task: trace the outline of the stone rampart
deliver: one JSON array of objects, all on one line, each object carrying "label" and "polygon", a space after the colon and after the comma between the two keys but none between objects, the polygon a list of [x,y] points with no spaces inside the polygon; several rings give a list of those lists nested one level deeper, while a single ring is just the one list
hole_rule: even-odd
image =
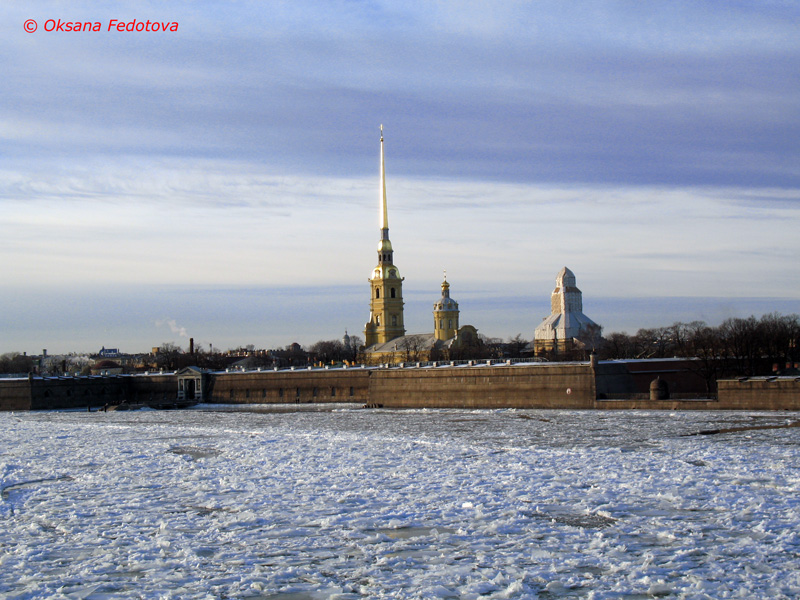
[{"label": "stone rampart", "polygon": [[127,376],[127,387],[125,399],[132,404],[167,404],[175,400],[177,395],[177,378],[176,373],[168,373],[140,374]]},{"label": "stone rampart", "polygon": [[[597,375],[589,363],[498,363],[492,364],[373,368],[325,369],[204,373],[203,378],[204,401],[215,403],[357,403],[362,405],[404,408],[488,408],[707,410],[800,410],[800,377],[765,377],[718,381],[717,399],[687,393],[671,394],[669,399],[651,400],[643,393],[630,390],[627,382],[617,391],[607,384],[615,380],[609,376],[604,379],[605,398],[598,398]],[[175,401],[178,389],[176,373],[79,377],[40,377],[0,379],[0,410],[27,410],[99,407],[123,402],[156,405]]]},{"label": "stone rampart", "polygon": [[459,366],[430,368],[380,369],[372,372],[369,379],[369,392],[370,404],[387,407],[422,408],[591,408],[595,398],[595,375],[588,363],[527,363],[510,365]]},{"label": "stone rampart", "polygon": [[30,381],[26,378],[21,378],[7,379],[0,379],[0,411],[8,411],[31,410],[31,386]]},{"label": "stone rampart", "polygon": [[20,379],[0,380],[0,410],[50,410],[84,408],[95,408],[127,402],[131,404],[160,402],[164,399],[175,399],[177,384],[175,374],[153,374],[149,375],[131,375],[38,377],[34,376]]},{"label": "stone rampart", "polygon": [[728,410],[800,410],[800,378],[794,377],[767,377],[763,378],[745,378],[729,380],[718,380],[717,383],[720,408]]},{"label": "stone rampart", "polygon": [[96,377],[62,377],[32,378],[31,383],[31,410],[101,407],[107,404],[117,403],[127,398],[127,383],[124,378],[116,376]]},{"label": "stone rampart", "polygon": [[267,371],[227,372],[214,373],[211,378],[210,388],[205,402],[250,404],[265,403],[302,403],[353,402],[364,404],[369,403],[369,377],[371,370],[356,368],[349,369],[327,369]]}]

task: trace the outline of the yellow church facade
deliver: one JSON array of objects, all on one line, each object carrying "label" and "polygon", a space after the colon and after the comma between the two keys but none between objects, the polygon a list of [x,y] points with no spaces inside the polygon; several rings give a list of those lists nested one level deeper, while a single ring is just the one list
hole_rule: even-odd
[{"label": "yellow church facade", "polygon": [[364,353],[365,363],[395,363],[447,359],[454,349],[478,344],[477,330],[470,325],[460,327],[458,303],[450,298],[449,287],[446,277],[441,286],[442,296],[433,306],[434,332],[406,335],[403,316],[404,304],[402,293],[403,278],[394,262],[393,249],[389,236],[388,211],[386,187],[383,128],[381,125],[380,149],[379,225],[380,237],[377,248],[378,261],[369,278],[370,290],[370,315],[364,329],[365,348]]}]

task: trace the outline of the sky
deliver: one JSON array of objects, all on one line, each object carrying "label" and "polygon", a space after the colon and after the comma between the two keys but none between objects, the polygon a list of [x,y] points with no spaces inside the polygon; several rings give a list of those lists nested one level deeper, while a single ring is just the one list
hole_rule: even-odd
[{"label": "sky", "polygon": [[[0,9],[0,352],[95,352],[104,346],[137,353],[165,343],[227,349],[249,344],[265,349],[362,333],[369,314],[369,274],[377,261],[380,124],[384,129],[390,236],[404,284],[406,330],[416,333],[432,330],[432,310],[445,270],[462,319],[489,337],[533,336],[533,330],[549,313],[556,273],[565,265],[575,273],[586,313],[608,333],[703,319],[713,326],[730,317],[800,312],[800,76],[800,1],[528,2],[188,1],[3,2]],[[177,31],[118,31],[111,22],[177,23]],[[99,31],[58,31],[60,23],[99,23]]]}]

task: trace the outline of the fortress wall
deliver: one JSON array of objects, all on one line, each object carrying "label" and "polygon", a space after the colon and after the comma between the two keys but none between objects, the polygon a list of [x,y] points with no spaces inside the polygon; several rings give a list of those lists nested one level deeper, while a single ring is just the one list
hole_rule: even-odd
[{"label": "fortress wall", "polygon": [[269,403],[299,403],[354,402],[363,404],[369,402],[369,370],[363,369],[323,370],[269,371],[215,373],[205,401],[213,403],[239,403],[246,404]]},{"label": "fortress wall", "polygon": [[31,410],[31,388],[29,380],[25,379],[0,379],[0,411],[8,411]]},{"label": "fortress wall", "polygon": [[172,373],[166,374],[157,374],[147,375],[133,375],[128,377],[127,401],[132,404],[142,404],[164,402],[170,401],[176,398],[178,386],[176,375]]},{"label": "fortress wall", "polygon": [[126,378],[113,376],[102,377],[77,377],[33,378],[30,383],[32,410],[45,410],[96,407],[101,407],[107,404],[118,402],[128,396],[127,391],[128,387]]},{"label": "fortress wall", "polygon": [[[800,410],[800,378],[785,377],[718,381],[718,399],[690,399],[681,393],[668,400],[651,401],[642,394],[626,392],[598,401],[594,373],[586,363],[537,363],[530,364],[460,367],[277,371],[220,373],[206,374],[203,382],[206,402],[229,403],[302,403],[350,402],[389,407],[425,408],[524,408],[690,410]],[[37,410],[96,407],[125,400],[133,404],[158,402],[176,398],[177,378],[174,373],[125,376],[0,379],[0,410]]]},{"label": "fortress wall", "polygon": [[592,408],[595,397],[595,383],[594,374],[589,364],[547,364],[538,363],[512,366],[455,367],[428,369],[388,369],[373,371],[370,377],[369,395],[371,404],[387,407],[420,408]]},{"label": "fortress wall", "polygon": [[621,360],[599,361],[596,371],[597,375],[597,390],[599,398],[619,399],[621,397],[633,399],[634,395],[639,394],[648,399],[651,381],[657,377],[667,383],[671,398],[696,398],[708,395],[706,382],[699,374],[698,361],[690,359],[646,359],[644,360]]},{"label": "fortress wall", "polygon": [[717,384],[718,388],[719,408],[729,410],[800,410],[800,378],[771,378],[755,378],[743,380],[718,380]]},{"label": "fortress wall", "polygon": [[99,408],[109,404],[114,404],[124,401],[135,404],[175,397],[177,392],[177,378],[172,374],[167,375],[155,374],[153,375],[128,376],[56,377],[35,377],[28,379],[0,380],[0,410],[50,410],[84,408]]}]

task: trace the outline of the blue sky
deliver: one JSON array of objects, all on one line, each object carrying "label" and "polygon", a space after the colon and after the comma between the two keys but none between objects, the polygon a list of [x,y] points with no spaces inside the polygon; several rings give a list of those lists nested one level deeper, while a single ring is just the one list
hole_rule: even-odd
[{"label": "blue sky", "polygon": [[[186,346],[189,338],[224,349],[242,344],[270,347],[360,333],[368,316],[368,284],[378,238],[378,126],[384,124],[391,237],[404,282],[408,332],[428,331],[444,268],[465,322],[492,337],[530,336],[547,313],[555,276],[565,264],[575,271],[587,314],[610,332],[703,318],[713,325],[730,316],[800,312],[798,223],[800,206],[800,3],[794,2],[434,2],[59,2],[3,3],[0,66],[0,351],[93,351],[104,345],[137,352],[170,341]],[[111,19],[179,22],[178,32],[106,32]],[[101,32],[44,32],[46,20],[102,22]],[[26,33],[25,19],[37,19],[38,31]]]}]

